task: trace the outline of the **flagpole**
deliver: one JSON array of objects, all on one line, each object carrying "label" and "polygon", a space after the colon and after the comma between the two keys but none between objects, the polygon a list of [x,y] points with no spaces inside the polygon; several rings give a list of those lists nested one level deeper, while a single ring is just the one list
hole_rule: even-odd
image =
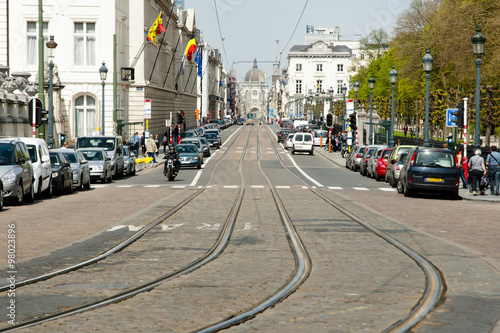
[{"label": "flagpole", "polygon": [[187,81],[185,85],[185,87],[184,91],[188,90],[187,89],[188,84],[193,71],[194,65],[193,63],[191,67],[191,68]]},{"label": "flagpole", "polygon": [[[165,87],[166,82],[169,75],[170,70],[173,62],[175,58],[175,56],[180,40],[182,36],[182,32],[181,34],[180,32],[179,37],[174,50],[171,61],[168,68],[165,79],[164,80],[163,87]],[[184,20],[183,26],[185,26],[185,25],[187,18],[187,14]]]},{"label": "flagpole", "polygon": [[170,10],[170,14],[166,24],[166,27],[164,26],[165,31],[163,32],[162,39],[159,46],[155,60],[153,65],[149,79],[150,83],[152,78],[152,77],[161,49],[163,43],[168,27],[170,20],[172,16],[173,10],[173,4],[172,7]]}]

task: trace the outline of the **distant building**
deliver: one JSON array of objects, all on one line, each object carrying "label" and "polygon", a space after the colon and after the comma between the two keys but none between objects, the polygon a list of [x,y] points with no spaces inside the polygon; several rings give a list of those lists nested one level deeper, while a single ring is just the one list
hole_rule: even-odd
[{"label": "distant building", "polygon": [[244,80],[241,85],[241,89],[240,91],[242,96],[244,107],[244,115],[253,114],[254,119],[262,119],[267,116],[268,100],[268,84],[264,72],[258,68],[257,61],[255,58],[253,68],[246,73]]}]

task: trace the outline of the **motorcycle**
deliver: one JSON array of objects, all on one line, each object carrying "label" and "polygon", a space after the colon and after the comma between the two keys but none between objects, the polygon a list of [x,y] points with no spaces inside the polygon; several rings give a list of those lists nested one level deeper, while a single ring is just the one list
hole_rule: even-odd
[{"label": "motorcycle", "polygon": [[345,156],[348,152],[348,147],[347,145],[343,145],[342,149],[341,150],[341,155],[344,159]]},{"label": "motorcycle", "polygon": [[175,170],[176,172],[176,167],[174,163],[173,159],[169,158],[165,161],[164,166],[164,172],[163,170],[164,176],[166,176],[169,181],[173,181],[175,179],[176,175]]}]

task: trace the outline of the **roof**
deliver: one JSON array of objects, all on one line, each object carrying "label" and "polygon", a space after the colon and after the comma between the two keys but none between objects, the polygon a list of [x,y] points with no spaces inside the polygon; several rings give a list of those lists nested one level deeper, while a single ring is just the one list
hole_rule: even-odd
[{"label": "roof", "polygon": [[244,81],[247,82],[257,82],[267,84],[267,81],[264,72],[257,68],[257,61],[258,60],[254,59],[254,64],[252,69],[246,73]]},{"label": "roof", "polygon": [[[352,49],[345,45],[336,45],[332,46],[328,46],[326,47],[332,51],[329,53],[349,53],[350,56],[352,53]],[[307,52],[311,49],[313,48],[313,44],[309,45],[295,45],[290,49],[290,53],[295,52]]]}]

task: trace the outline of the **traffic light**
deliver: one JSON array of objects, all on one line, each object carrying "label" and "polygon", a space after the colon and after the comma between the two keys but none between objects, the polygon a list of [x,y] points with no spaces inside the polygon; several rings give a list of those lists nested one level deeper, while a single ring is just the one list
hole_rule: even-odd
[{"label": "traffic light", "polygon": [[49,117],[48,115],[49,111],[41,109],[37,109],[37,127],[38,127],[48,122],[49,121]]},{"label": "traffic light", "polygon": [[356,115],[357,114],[353,113],[349,116],[349,121],[351,129],[354,130],[356,129]]},{"label": "traffic light", "polygon": [[177,124],[182,124],[183,122],[183,117],[181,112],[179,110],[177,113]]},{"label": "traffic light", "polygon": [[333,114],[329,113],[326,116],[326,127],[330,128],[333,127]]},{"label": "traffic light", "polygon": [[[30,126],[34,124],[35,122],[37,127],[41,125],[41,118],[42,104],[41,100],[37,98],[34,98],[29,101],[28,105],[28,109],[29,121]],[[35,119],[33,119],[33,106],[35,109]]]},{"label": "traffic light", "polygon": [[457,126],[461,128],[465,127],[464,126],[464,105],[462,100],[457,106],[458,110],[457,119]]}]

